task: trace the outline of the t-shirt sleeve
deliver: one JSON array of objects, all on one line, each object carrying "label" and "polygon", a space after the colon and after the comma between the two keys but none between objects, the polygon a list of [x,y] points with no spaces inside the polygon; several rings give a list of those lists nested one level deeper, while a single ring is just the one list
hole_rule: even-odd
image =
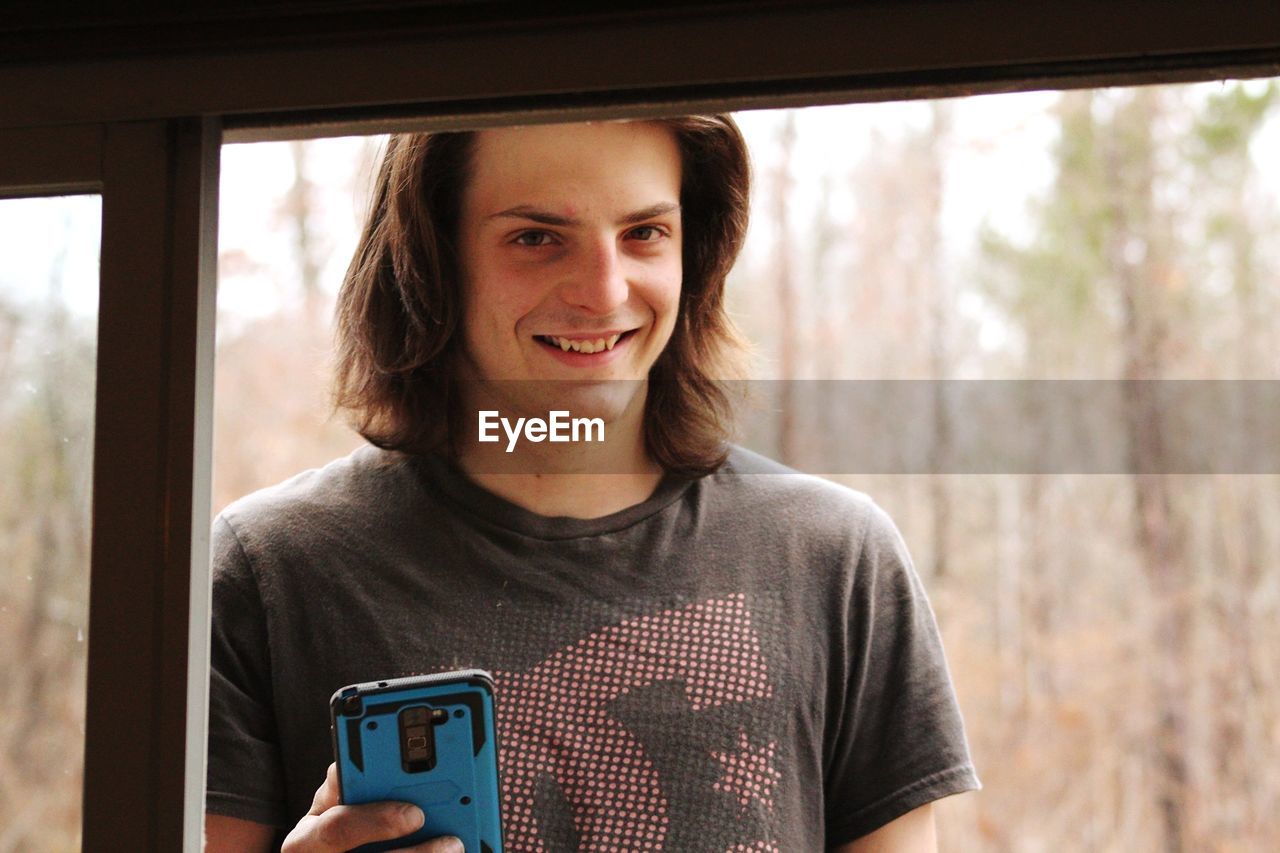
[{"label": "t-shirt sleeve", "polygon": [[841,673],[844,689],[833,691],[838,698],[829,725],[829,761],[825,786],[826,834],[830,846],[848,843],[925,804],[945,796],[981,787],[971,760],[956,696],[951,681],[934,616],[898,529],[882,510],[873,505],[851,580]]},{"label": "t-shirt sleeve", "polygon": [[250,562],[232,526],[221,517],[215,522],[212,539],[212,606],[208,756],[206,808],[208,812],[278,826],[286,824],[285,788],[272,699],[268,640],[263,605]]}]

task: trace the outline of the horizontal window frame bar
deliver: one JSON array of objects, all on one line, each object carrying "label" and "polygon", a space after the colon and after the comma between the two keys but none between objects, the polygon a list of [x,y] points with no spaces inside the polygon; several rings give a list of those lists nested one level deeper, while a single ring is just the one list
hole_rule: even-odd
[{"label": "horizontal window frame bar", "polygon": [[335,109],[235,115],[226,116],[224,144],[235,144],[424,131],[469,130],[508,125],[613,119],[639,119],[699,113],[822,106],[976,96],[1035,91],[1204,82],[1227,79],[1254,79],[1280,76],[1280,48],[1223,53],[1021,66],[999,66],[958,70],[728,84],[436,102],[357,109]]},{"label": "horizontal window frame bar", "polygon": [[0,160],[0,199],[58,196],[84,194],[100,194],[102,190],[102,150],[103,130],[102,125],[71,125],[53,128],[0,128],[0,149],[6,153]]},{"label": "horizontal window frame bar", "polygon": [[957,91],[967,86],[989,90],[1104,75],[1119,83],[1148,71],[1235,69],[1280,63],[1280,5],[1268,0],[1225,0],[1211,5],[1193,0],[1080,1],[1047,5],[1007,0],[905,0],[901,2],[795,3],[744,6],[724,18],[673,9],[636,18],[509,24],[496,20],[488,29],[434,31],[426,26],[374,41],[357,34],[323,43],[94,60],[0,63],[0,127],[169,118],[188,115],[218,115],[229,128],[262,122],[262,117],[327,110],[458,112],[488,101],[500,110],[565,104],[574,97],[595,98],[615,105],[676,98],[682,103],[756,96],[774,99],[825,91],[825,97],[866,98],[858,93],[915,87]]}]

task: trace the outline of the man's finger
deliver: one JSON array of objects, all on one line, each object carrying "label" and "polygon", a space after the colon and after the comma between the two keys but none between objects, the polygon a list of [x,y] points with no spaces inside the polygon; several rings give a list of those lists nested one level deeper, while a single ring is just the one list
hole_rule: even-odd
[{"label": "man's finger", "polygon": [[431,840],[411,847],[396,851],[393,853],[465,853],[464,847],[461,841],[455,837],[450,836]]},{"label": "man's finger", "polygon": [[321,814],[305,817],[295,829],[296,849],[326,853],[342,853],[363,844],[400,838],[421,828],[425,819],[422,810],[411,804],[391,802],[381,802],[350,806],[340,805],[328,809]]},{"label": "man's finger", "polygon": [[339,790],[336,763],[330,763],[327,770],[325,782],[318,788],[314,796],[312,805],[308,815],[320,815],[325,811],[339,804]]}]

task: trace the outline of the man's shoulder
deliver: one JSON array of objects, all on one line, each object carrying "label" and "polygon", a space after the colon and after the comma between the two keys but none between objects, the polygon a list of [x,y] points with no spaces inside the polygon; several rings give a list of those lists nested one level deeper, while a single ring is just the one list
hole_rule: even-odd
[{"label": "man's shoulder", "polygon": [[892,522],[882,508],[866,493],[841,483],[798,471],[753,451],[734,445],[725,463],[712,477],[712,487],[723,491],[731,498],[734,509],[748,516],[782,518],[791,524],[817,532],[861,535],[870,527],[894,527]]},{"label": "man's shoulder", "polygon": [[411,487],[410,461],[402,454],[387,451],[365,444],[321,467],[303,471],[277,484],[259,490],[230,503],[218,517],[238,531],[244,528],[286,527],[300,519],[349,514],[385,505],[390,494]]},{"label": "man's shoulder", "polygon": [[844,484],[796,470],[748,450],[734,446],[724,466],[715,474],[717,487],[723,490],[717,513],[724,523],[760,548],[780,547],[797,558],[797,565],[810,566],[838,564],[910,567],[911,559],[900,530],[887,511],[868,494]]},{"label": "man's shoulder", "polygon": [[755,492],[765,497],[805,501],[834,502],[845,508],[867,507],[874,506],[874,502],[869,495],[852,487],[821,477],[799,471],[754,451],[733,444],[725,462],[714,476],[721,485],[748,493]]}]

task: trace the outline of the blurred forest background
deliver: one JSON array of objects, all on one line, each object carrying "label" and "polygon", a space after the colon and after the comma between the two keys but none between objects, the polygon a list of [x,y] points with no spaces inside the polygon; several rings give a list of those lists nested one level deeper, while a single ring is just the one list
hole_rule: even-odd
[{"label": "blurred forest background", "polygon": [[85,197],[0,201],[0,440],[0,680],[8,700],[0,719],[0,851],[78,851],[84,734],[89,541],[100,197]]},{"label": "blurred forest background", "polygon": [[[1280,341],[1274,331],[1280,292],[1280,87],[1272,81],[1017,95],[741,114],[756,166],[752,232],[730,284],[732,313],[755,346],[755,376],[766,379],[1280,379]],[[1062,474],[832,475],[876,498],[901,526],[935,606],[985,791],[939,803],[941,847],[951,851],[1183,850],[1280,850],[1280,493],[1276,475]],[[0,259],[0,603],[0,677],[25,700],[0,717],[0,851],[77,848],[93,358],[92,316],[59,294],[57,267],[21,297]],[[381,139],[342,139],[224,148],[215,432],[215,507],[348,451],[360,442],[327,408],[331,304],[354,244]],[[800,459],[816,428],[782,393],[758,449],[784,461]],[[1161,470],[1160,419],[1134,416],[1127,439],[1152,470]],[[944,440],[956,414],[939,407],[929,428]]]}]

